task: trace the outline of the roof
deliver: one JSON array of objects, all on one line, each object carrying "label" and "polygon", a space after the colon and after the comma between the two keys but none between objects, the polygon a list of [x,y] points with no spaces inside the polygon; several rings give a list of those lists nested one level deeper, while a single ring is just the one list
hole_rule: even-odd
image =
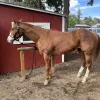
[{"label": "roof", "polygon": [[77,24],[74,26],[88,26],[90,25],[82,24]]},{"label": "roof", "polygon": [[4,5],[13,7],[18,8],[29,10],[40,12],[51,14],[59,16],[66,16],[63,14],[56,13],[49,11],[44,10],[33,8],[25,7],[17,5],[10,3],[6,2],[8,3],[5,2],[1,2],[0,0],[0,5]]},{"label": "roof", "polygon": [[92,26],[93,27],[95,28],[98,27],[100,28],[100,23],[98,23]]}]

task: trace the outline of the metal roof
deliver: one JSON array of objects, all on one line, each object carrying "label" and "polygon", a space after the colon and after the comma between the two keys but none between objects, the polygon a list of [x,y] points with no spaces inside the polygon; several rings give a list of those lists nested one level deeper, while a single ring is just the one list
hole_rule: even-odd
[{"label": "metal roof", "polygon": [[63,14],[56,13],[49,11],[39,9],[26,7],[17,5],[11,3],[5,2],[1,2],[0,0],[0,5],[4,5],[14,7],[23,9],[35,11],[40,12],[51,14],[59,16],[66,16]]},{"label": "metal roof", "polygon": [[88,26],[90,25],[82,24],[77,24],[74,26]]}]

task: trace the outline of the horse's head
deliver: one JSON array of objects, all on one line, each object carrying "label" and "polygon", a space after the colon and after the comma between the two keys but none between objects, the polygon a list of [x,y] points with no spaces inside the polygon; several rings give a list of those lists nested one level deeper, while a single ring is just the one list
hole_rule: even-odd
[{"label": "horse's head", "polygon": [[15,40],[17,40],[23,35],[23,31],[21,27],[20,26],[20,21],[14,21],[10,24],[12,24],[12,29],[11,27],[10,33],[7,39],[8,42],[11,43]]}]

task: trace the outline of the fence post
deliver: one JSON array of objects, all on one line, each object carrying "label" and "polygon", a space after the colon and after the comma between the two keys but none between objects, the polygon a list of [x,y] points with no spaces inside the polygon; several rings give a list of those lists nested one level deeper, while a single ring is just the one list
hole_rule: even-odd
[{"label": "fence post", "polygon": [[24,55],[24,51],[22,51],[24,50],[20,51],[20,57],[21,69],[21,75],[24,80],[25,78],[25,68]]}]

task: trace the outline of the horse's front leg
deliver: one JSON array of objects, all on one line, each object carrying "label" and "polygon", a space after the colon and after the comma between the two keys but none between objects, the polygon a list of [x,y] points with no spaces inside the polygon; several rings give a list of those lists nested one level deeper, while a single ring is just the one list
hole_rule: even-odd
[{"label": "horse's front leg", "polygon": [[44,85],[47,85],[49,83],[51,76],[51,57],[47,54],[46,53],[42,56],[44,56],[44,58],[46,69],[46,81],[45,79]]},{"label": "horse's front leg", "polygon": [[51,67],[50,76],[52,77],[55,71],[54,64],[54,56],[52,54],[51,59]]}]

